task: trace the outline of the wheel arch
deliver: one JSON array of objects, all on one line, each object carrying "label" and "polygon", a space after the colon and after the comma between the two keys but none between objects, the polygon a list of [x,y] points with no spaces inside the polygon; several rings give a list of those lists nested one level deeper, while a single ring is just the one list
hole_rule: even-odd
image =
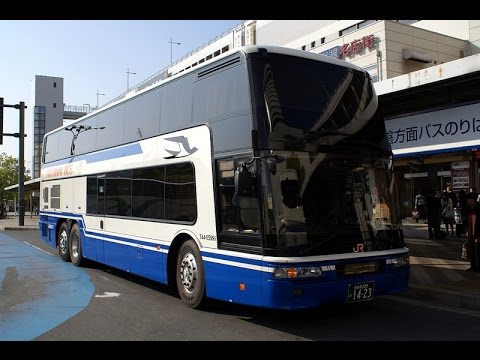
[{"label": "wheel arch", "polygon": [[195,235],[189,231],[187,232],[181,232],[176,234],[173,240],[170,245],[167,260],[167,285],[172,289],[176,289],[176,267],[177,257],[180,249],[183,243],[190,239],[194,240],[200,251],[202,247],[201,244]]}]

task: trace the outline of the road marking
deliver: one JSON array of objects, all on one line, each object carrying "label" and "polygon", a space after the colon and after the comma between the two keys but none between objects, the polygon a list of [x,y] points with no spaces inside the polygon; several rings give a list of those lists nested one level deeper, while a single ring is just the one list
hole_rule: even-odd
[{"label": "road marking", "polygon": [[26,241],[24,241],[22,242],[38,250],[51,256],[55,256],[55,255],[50,253],[50,252],[44,250]]},{"label": "road marking", "polygon": [[101,295],[98,294],[94,296],[97,298],[106,298],[119,297],[120,295],[120,293],[112,292],[105,292]]},{"label": "road marking", "polygon": [[478,311],[463,308],[459,308],[446,305],[437,304],[424,302],[424,301],[412,299],[404,298],[392,295],[384,295],[383,298],[398,302],[405,303],[410,305],[423,307],[430,308],[441,311],[445,311],[480,318],[480,312]]}]

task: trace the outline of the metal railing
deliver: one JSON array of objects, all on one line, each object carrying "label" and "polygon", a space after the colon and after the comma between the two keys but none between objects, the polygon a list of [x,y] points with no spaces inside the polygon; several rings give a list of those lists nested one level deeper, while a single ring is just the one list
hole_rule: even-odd
[{"label": "metal railing", "polygon": [[[125,97],[129,93],[133,92],[137,92],[143,86],[157,77],[159,77],[157,80],[162,80],[166,78],[168,73],[168,69],[171,68],[182,61],[206,47],[216,41],[220,39],[226,35],[232,32],[239,27],[243,26],[243,22],[233,26],[219,35],[193,50],[192,50],[177,60],[172,64],[165,67],[147,78],[123,93],[99,107],[100,108],[104,107],[113,103]],[[165,77],[160,77],[161,73],[165,73]]]},{"label": "metal railing", "polygon": [[80,106],[64,104],[64,112],[76,112],[85,113],[87,114],[92,112],[96,110],[97,108],[98,107],[94,107],[89,104],[84,104]]}]

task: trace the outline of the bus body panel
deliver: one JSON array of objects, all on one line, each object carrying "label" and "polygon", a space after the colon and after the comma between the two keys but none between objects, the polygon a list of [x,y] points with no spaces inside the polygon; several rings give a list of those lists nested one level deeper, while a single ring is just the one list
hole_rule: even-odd
[{"label": "bus body panel", "polygon": [[[345,303],[354,284],[363,285],[376,296],[406,291],[409,276],[408,249],[404,248],[401,226],[395,217],[395,201],[386,209],[378,199],[374,213],[370,192],[364,190],[376,184],[376,172],[388,170],[372,160],[380,160],[377,143],[364,142],[361,154],[368,152],[366,159],[351,167],[345,160],[327,156],[322,149],[329,148],[329,154],[337,154],[335,143],[361,132],[364,127],[385,134],[383,119],[371,121],[379,104],[367,74],[359,68],[324,56],[288,49],[264,46],[236,50],[170,78],[88,115],[76,122],[45,134],[41,174],[40,237],[50,245],[56,248],[58,227],[65,221],[69,229],[75,221],[79,226],[83,257],[163,283],[168,283],[168,262],[178,263],[170,251],[178,248],[179,242],[192,238],[200,249],[205,271],[205,289],[207,297],[234,303],[281,309],[298,309],[315,307],[329,303]],[[329,174],[345,181],[349,175],[349,206],[352,198],[360,200],[351,213],[344,211],[347,195],[343,190],[343,207],[329,217],[315,211],[321,209],[321,199],[341,194],[334,186],[327,186],[325,195],[319,199],[318,182]],[[232,191],[237,169],[251,165],[251,184],[263,192],[244,196],[253,204],[245,205],[241,196],[235,202],[222,198],[221,186]],[[280,278],[278,269],[321,267],[321,275],[291,279]],[[300,196],[313,200],[306,206],[291,196],[294,181],[309,184],[308,193],[298,186]],[[358,273],[349,273],[349,266],[366,263],[383,264],[372,272],[368,265]],[[382,219],[386,220],[376,227],[366,220]],[[331,248],[325,250],[321,241],[330,242]],[[354,216],[363,227],[361,237]],[[310,181],[316,169],[320,169],[317,177]],[[392,241],[377,241],[383,235]],[[225,165],[222,173],[218,164]],[[311,77],[310,69],[317,70]]]},{"label": "bus body panel", "polygon": [[[374,253],[367,256],[346,257],[342,260],[318,260],[326,257],[311,257],[308,262],[301,258],[278,259],[274,262],[262,256],[241,254],[229,251],[214,251],[207,250],[201,253],[204,260],[206,277],[210,280],[207,285],[207,296],[215,299],[235,303],[278,309],[293,309],[314,308],[322,305],[336,303],[346,303],[349,285],[370,282],[374,282],[373,298],[378,296],[403,292],[407,290],[409,267],[394,268],[391,263],[391,259],[409,254],[407,249],[397,250],[395,256],[389,255],[380,256]],[[310,266],[317,266],[322,268],[323,272],[322,276],[317,278],[289,279],[274,279],[273,270],[278,267],[294,267]],[[344,264],[367,263],[372,261],[385,262],[384,268],[380,271],[372,274],[341,276],[336,268]]]}]

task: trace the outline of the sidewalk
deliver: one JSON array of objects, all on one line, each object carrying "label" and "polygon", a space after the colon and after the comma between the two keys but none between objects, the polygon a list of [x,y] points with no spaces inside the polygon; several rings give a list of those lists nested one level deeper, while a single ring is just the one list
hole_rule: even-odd
[{"label": "sidewalk", "polygon": [[[459,238],[451,235],[443,240],[428,240],[428,226],[421,221],[417,223],[410,219],[403,219],[404,236],[407,246],[410,250],[410,259],[411,269],[409,285],[409,289],[406,293],[396,296],[473,310],[480,310],[480,273],[465,271],[470,266],[468,261],[461,258],[461,250],[465,237]],[[38,231],[38,216],[31,216],[28,212],[24,218],[24,226],[18,226],[18,217],[13,213],[9,213],[9,218],[0,220],[0,231],[22,230],[27,231]]]},{"label": "sidewalk", "polygon": [[9,212],[7,218],[8,219],[0,219],[0,231],[38,231],[39,220],[39,216],[35,215],[31,216],[29,212],[26,213],[24,217],[24,225],[19,227],[19,222],[18,213],[16,216],[15,213]]},{"label": "sidewalk", "polygon": [[462,245],[466,238],[449,235],[444,240],[428,240],[428,228],[422,221],[418,223],[410,219],[403,219],[404,236],[407,246],[410,250],[410,259],[411,269],[408,293],[399,296],[445,305],[480,311],[480,273],[466,271],[470,266],[469,260],[461,258]]}]

